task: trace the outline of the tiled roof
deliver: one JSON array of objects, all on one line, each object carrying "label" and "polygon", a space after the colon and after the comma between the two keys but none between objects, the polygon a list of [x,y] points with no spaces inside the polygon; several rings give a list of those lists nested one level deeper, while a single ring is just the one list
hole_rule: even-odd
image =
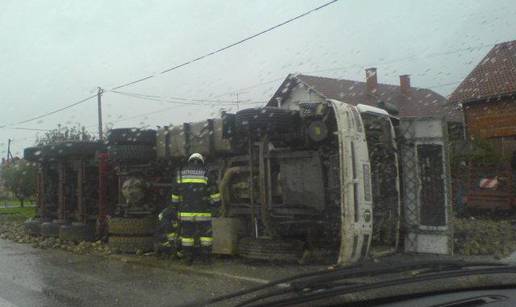
[{"label": "tiled roof", "polygon": [[486,99],[516,93],[516,40],[495,45],[475,68],[470,73],[455,90],[450,97],[450,102],[466,102]]},{"label": "tiled roof", "polygon": [[455,121],[462,121],[460,111],[456,110],[454,105],[449,104],[446,98],[431,90],[422,88],[411,87],[408,95],[402,93],[400,86],[378,83],[377,90],[373,93],[368,92],[365,82],[304,75],[289,75],[271,99],[268,105],[273,105],[279,99],[285,98],[289,93],[294,84],[293,80],[297,80],[301,82],[326,98],[338,100],[355,105],[360,104],[365,104],[373,106],[377,106],[381,102],[393,105],[399,110],[399,117],[406,117],[445,116],[448,120]]}]

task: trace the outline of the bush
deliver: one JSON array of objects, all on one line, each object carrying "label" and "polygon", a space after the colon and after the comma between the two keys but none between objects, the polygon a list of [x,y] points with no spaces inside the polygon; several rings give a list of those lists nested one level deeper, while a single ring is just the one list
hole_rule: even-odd
[{"label": "bush", "polygon": [[14,159],[1,165],[1,175],[5,188],[12,192],[16,198],[20,201],[20,206],[23,207],[24,201],[33,197],[36,192],[36,182],[37,170],[33,163],[27,161],[22,159]]}]

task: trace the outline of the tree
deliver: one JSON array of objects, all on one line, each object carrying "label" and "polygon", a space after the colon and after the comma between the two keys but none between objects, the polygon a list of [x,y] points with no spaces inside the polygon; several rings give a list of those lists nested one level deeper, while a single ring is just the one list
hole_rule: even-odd
[{"label": "tree", "polygon": [[24,201],[34,196],[36,192],[36,182],[37,170],[33,163],[19,158],[14,159],[1,165],[0,173],[4,186],[14,194],[16,198],[20,201],[20,205],[24,207]]},{"label": "tree", "polygon": [[38,137],[36,142],[36,146],[40,146],[49,144],[53,144],[68,141],[92,141],[96,138],[83,127],[79,125],[70,127],[58,125],[57,128],[44,133],[43,137]]}]

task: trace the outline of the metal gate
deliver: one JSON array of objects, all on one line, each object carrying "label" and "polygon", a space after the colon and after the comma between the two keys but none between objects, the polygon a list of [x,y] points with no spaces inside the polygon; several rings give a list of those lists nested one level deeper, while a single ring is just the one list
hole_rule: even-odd
[{"label": "metal gate", "polygon": [[402,191],[403,204],[402,209],[403,213],[404,247],[405,252],[441,254],[452,254],[452,229],[448,222],[451,212],[451,202],[450,173],[447,143],[447,129],[446,122],[439,118],[408,118],[400,120],[398,140],[401,155]]}]

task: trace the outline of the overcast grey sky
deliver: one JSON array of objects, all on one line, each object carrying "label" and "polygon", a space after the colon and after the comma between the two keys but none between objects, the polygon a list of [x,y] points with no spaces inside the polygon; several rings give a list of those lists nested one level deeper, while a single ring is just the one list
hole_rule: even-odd
[{"label": "overcast grey sky", "polygon": [[[448,95],[487,52],[493,43],[516,39],[516,0],[465,0],[461,1],[409,0],[341,0],[328,7],[241,45],[182,68],[124,89],[124,91],[168,97],[235,100],[237,91],[239,100],[263,101],[268,99],[288,73],[298,72],[323,76],[364,80],[364,67],[377,66],[379,82],[397,84],[399,74],[411,74],[413,86],[432,88],[443,95]],[[248,36],[329,1],[288,0],[218,1],[127,1],[80,1],[60,0],[36,1],[0,0],[2,7],[0,11],[0,126],[17,122],[53,110],[94,94],[98,85],[107,89],[160,71]],[[160,125],[198,120],[218,114],[222,106],[208,102],[202,104],[176,105],[164,102],[143,100],[108,92],[104,96],[104,122],[115,127]],[[44,119],[17,126],[47,129],[55,128],[59,122],[64,125],[83,124],[96,133],[96,100],[91,101]],[[33,145],[36,132],[2,128],[0,132],[0,154],[5,155],[8,137],[14,139],[14,152],[19,154],[25,146]],[[235,110],[235,106],[223,105],[226,109]],[[253,105],[242,103],[241,107]]]}]

